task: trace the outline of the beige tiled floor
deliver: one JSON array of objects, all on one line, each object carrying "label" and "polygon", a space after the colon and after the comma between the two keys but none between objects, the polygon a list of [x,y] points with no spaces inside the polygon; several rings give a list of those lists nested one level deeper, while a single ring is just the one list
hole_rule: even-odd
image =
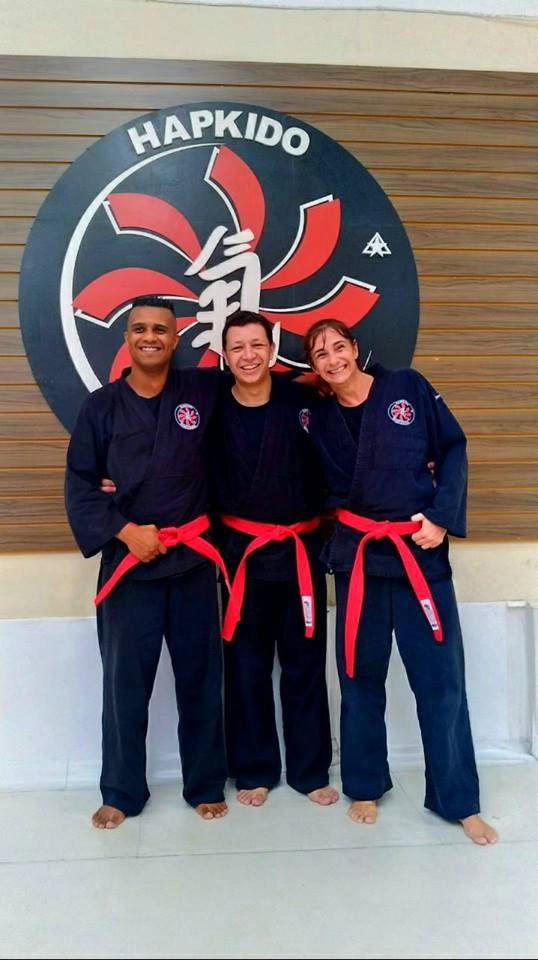
[{"label": "beige tiled floor", "polygon": [[345,815],[346,800],[323,810],[281,785],[261,810],[239,806],[230,788],[230,813],[223,821],[203,822],[184,804],[174,783],[158,784],[142,817],[127,821],[118,831],[102,832],[91,829],[88,817],[100,799],[94,790],[0,793],[2,832],[0,843],[0,957],[5,958],[372,958],[531,958],[538,953],[538,762],[481,766],[483,814],[501,830],[502,843],[482,850],[467,840],[459,826],[446,823],[422,808],[423,775],[420,769],[402,767],[392,770],[396,788],[381,802],[379,823],[372,827],[353,824]]}]

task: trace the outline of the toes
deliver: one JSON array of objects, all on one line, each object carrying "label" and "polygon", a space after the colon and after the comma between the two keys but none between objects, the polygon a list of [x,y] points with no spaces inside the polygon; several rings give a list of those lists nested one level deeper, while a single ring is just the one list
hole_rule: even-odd
[{"label": "toes", "polygon": [[237,797],[238,801],[246,805],[251,805],[257,807],[262,806],[266,801],[268,794],[268,788],[262,787],[257,788],[238,790]]},{"label": "toes", "polygon": [[256,788],[252,793],[252,805],[258,807],[262,806],[265,802],[267,798],[268,794],[268,790],[265,788]]},{"label": "toes", "polygon": [[228,810],[227,806],[225,802],[217,802],[213,803],[204,803],[200,804],[195,807],[196,812],[205,820],[209,820],[221,818],[227,814]]},{"label": "toes", "polygon": [[93,815],[91,819],[92,825],[98,829],[114,829],[121,825],[126,818],[125,813],[117,808],[107,805],[102,805]]},{"label": "toes", "polygon": [[496,830],[482,819],[479,815],[472,815],[460,821],[463,827],[465,833],[475,844],[482,845],[493,844],[498,841],[498,835]]},{"label": "toes", "polygon": [[377,806],[375,801],[354,801],[351,805],[348,811],[348,815],[354,822],[363,823],[370,825],[375,823],[377,819]]},{"label": "toes", "polygon": [[317,789],[308,793],[307,795],[310,800],[321,805],[330,805],[338,801],[339,797],[338,792],[333,788],[328,786],[326,787]]}]

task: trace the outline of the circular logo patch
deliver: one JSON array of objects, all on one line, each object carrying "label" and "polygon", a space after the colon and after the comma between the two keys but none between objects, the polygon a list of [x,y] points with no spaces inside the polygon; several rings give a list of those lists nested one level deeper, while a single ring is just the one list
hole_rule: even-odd
[{"label": "circular logo patch", "polygon": [[189,431],[197,428],[200,423],[200,416],[198,410],[192,405],[188,403],[182,403],[177,406],[174,412],[175,419],[181,428]]},{"label": "circular logo patch", "polygon": [[302,428],[308,433],[310,420],[311,412],[309,408],[302,408],[299,413],[299,421]]},{"label": "circular logo patch", "polygon": [[174,367],[220,365],[220,335],[225,318],[238,307],[262,313],[273,326],[277,355],[276,370],[305,367],[301,340],[310,324],[321,318],[338,318],[353,330],[363,363],[367,358],[391,368],[410,365],[418,329],[418,283],[412,249],[400,219],[381,187],[355,157],[325,134],[295,118],[251,104],[208,102],[181,105],[147,114],[112,131],[73,162],[45,199],[30,233],[21,268],[20,305],[22,336],[32,371],[48,403],[67,429],[71,429],[85,395],[118,376],[130,360],[123,338],[126,315],[135,295],[158,295],[173,300],[180,342],[173,359]]},{"label": "circular logo patch", "polygon": [[391,404],[388,409],[388,415],[393,422],[399,425],[406,426],[411,424],[415,418],[415,411],[411,403],[404,399],[400,399]]}]

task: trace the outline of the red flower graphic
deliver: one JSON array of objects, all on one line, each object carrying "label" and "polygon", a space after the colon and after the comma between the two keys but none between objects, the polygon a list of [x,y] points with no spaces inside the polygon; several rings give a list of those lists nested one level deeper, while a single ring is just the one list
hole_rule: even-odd
[{"label": "red flower graphic", "polygon": [[[260,313],[289,333],[302,336],[315,320],[325,317],[339,319],[352,328],[368,313],[379,298],[374,287],[343,275],[336,285],[319,299],[296,307],[271,309],[263,305],[264,293],[279,288],[288,288],[318,273],[330,259],[338,243],[341,221],[340,201],[329,195],[301,205],[298,212],[299,223],[295,239],[281,262],[262,277],[260,284]],[[109,327],[135,296],[152,294],[172,298],[189,306],[188,314],[176,316],[178,333],[197,323],[195,309],[198,304],[198,295],[181,281],[160,271],[135,266],[111,270],[100,275],[85,286],[73,300],[75,315]],[[154,196],[138,193],[110,193],[104,205],[117,234],[141,234],[176,251],[179,257],[190,264],[199,256],[202,246],[194,229],[185,216],[170,203]],[[253,236],[248,248],[254,252],[263,233],[265,222],[265,199],[261,185],[249,165],[225,145],[215,148],[204,179],[222,198],[238,232],[249,230]],[[122,346],[113,361],[108,378],[115,379],[129,362],[126,346]],[[200,352],[199,366],[216,366],[220,358],[211,349]],[[274,368],[286,369],[285,360]]]}]

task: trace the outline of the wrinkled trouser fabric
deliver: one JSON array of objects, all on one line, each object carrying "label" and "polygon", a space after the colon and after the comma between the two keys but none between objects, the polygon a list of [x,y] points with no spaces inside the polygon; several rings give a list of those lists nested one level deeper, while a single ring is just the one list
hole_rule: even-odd
[{"label": "wrinkled trouser fabric", "polygon": [[448,820],[458,820],[479,812],[479,788],[465,686],[464,651],[455,595],[451,579],[429,583],[443,625],[444,639],[442,643],[435,642],[429,625],[407,580],[367,577],[363,608],[356,641],[354,678],[346,676],[344,662],[344,622],[348,585],[348,574],[338,572],[335,576],[337,607],[336,652],[341,691],[341,773],[344,794],[354,799],[377,799],[392,787],[388,762],[385,718],[386,698],[385,686],[391,650],[393,630],[416,704],[425,760],[425,806]]},{"label": "wrinkled trouser fabric", "polygon": [[133,580],[127,575],[97,609],[98,634],[103,669],[102,770],[100,784],[103,801],[132,816],[141,812],[150,794],[146,777],[146,739],[148,724],[148,709],[164,637],[169,650],[174,674],[178,717],[178,735],[184,798],[190,805],[223,800],[226,775],[222,693],[222,652],[219,627],[215,568],[205,563],[180,576],[154,580]]},{"label": "wrinkled trouser fabric", "polygon": [[304,794],[328,784],[332,750],[326,679],[326,583],[324,574],[316,573],[313,578],[316,609],[316,628],[313,638],[305,638],[302,608],[296,581],[267,581],[247,579],[241,617],[231,642],[224,643],[226,735],[230,776],[235,777],[237,789],[252,789],[259,786],[274,787],[280,780],[282,768],[273,685],[273,668],[276,650],[280,665],[280,694],[285,752],[286,780],[291,787]]}]

